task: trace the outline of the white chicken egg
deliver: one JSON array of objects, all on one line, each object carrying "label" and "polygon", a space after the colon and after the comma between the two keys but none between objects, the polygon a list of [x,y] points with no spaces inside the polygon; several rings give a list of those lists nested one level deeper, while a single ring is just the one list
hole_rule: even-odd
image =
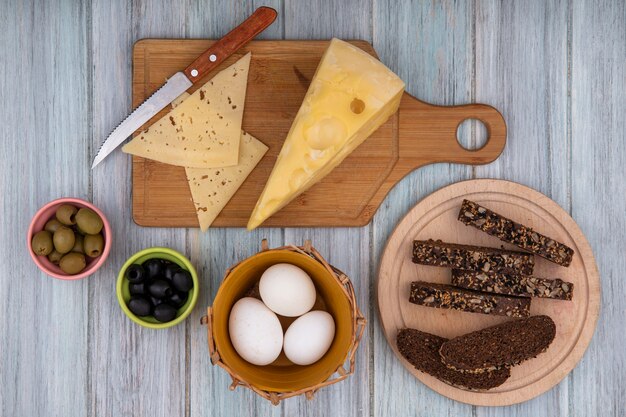
[{"label": "white chicken egg", "polygon": [[297,266],[284,263],[280,263],[269,267],[263,274],[259,283],[259,289],[260,295],[265,305],[278,314],[289,317],[297,317],[311,310],[316,300],[316,293],[314,284],[308,274]]},{"label": "white chicken egg", "polygon": [[285,334],[283,347],[285,354],[289,360],[298,365],[309,365],[321,359],[330,347],[334,338],[335,330],[335,326],[333,318],[329,313],[315,310],[305,314],[297,319],[290,325]]},{"label": "white chicken egg", "polygon": [[277,316],[259,300],[251,297],[245,297],[236,302],[231,310],[229,318],[229,332],[231,341],[236,351],[243,359],[252,364],[261,366],[270,364],[278,357],[282,349],[283,341],[283,334],[281,325]]}]

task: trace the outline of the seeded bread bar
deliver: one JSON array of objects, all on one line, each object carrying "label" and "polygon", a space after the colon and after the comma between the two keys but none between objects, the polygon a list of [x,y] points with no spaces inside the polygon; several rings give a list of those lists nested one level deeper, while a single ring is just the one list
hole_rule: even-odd
[{"label": "seeded bread bar", "polygon": [[516,273],[526,275],[531,275],[534,267],[534,257],[530,254],[526,253],[493,248],[447,243],[437,240],[414,240],[413,245],[413,262],[420,264],[447,267],[458,269],[482,271],[487,272],[491,271],[503,273]]},{"label": "seeded bread bar", "polygon": [[560,279],[549,279],[532,276],[517,275],[511,274],[487,273],[480,271],[467,271],[454,269],[452,272],[452,284],[455,286],[472,290],[500,294],[517,296],[522,297],[535,297],[566,300],[572,300],[574,284]]},{"label": "seeded bread bar", "polygon": [[535,357],[546,350],[555,338],[556,332],[556,325],[550,317],[544,315],[511,321],[460,336],[443,343],[439,352],[444,363],[452,369],[467,372],[482,372],[516,365],[524,361]]},{"label": "seeded bread bar", "polygon": [[482,293],[455,287],[450,285],[433,283],[419,281],[411,282],[411,288],[409,301],[415,304],[429,307],[460,310],[468,312],[515,317],[529,317],[531,298],[522,298]]},{"label": "seeded bread bar", "polygon": [[496,237],[505,242],[510,243],[544,258],[550,261],[563,266],[569,266],[572,260],[574,250],[569,247],[535,231],[531,228],[513,221],[478,204],[468,200],[464,200],[459,213],[458,220],[469,226],[473,226],[488,234]]},{"label": "seeded bread bar", "polygon": [[403,329],[398,332],[396,341],[398,349],[404,358],[418,370],[433,376],[446,383],[461,388],[476,391],[486,390],[502,385],[509,377],[511,371],[507,368],[481,373],[468,373],[456,371],[449,368],[442,362],[439,352],[440,348],[447,339],[414,329]]}]

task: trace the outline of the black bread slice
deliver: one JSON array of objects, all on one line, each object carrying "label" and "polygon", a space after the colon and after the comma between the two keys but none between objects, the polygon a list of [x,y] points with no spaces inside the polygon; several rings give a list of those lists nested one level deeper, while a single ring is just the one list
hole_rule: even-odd
[{"label": "black bread slice", "polygon": [[456,287],[445,284],[434,283],[419,281],[411,282],[411,290],[409,298],[409,302],[414,304],[437,308],[451,309],[469,312],[514,317],[528,317],[530,313],[531,298],[514,297],[496,294],[483,293]]},{"label": "black bread slice", "polygon": [[458,220],[469,226],[472,226],[488,234],[496,237],[503,241],[513,244],[523,249],[545,258],[550,261],[566,267],[570,265],[574,254],[573,249],[536,231],[529,227],[516,222],[469,200],[464,200],[458,216]]},{"label": "black bread slice", "polygon": [[560,279],[550,279],[533,276],[518,275],[512,274],[487,273],[480,271],[467,271],[452,269],[452,284],[455,286],[472,290],[477,291],[522,297],[536,297],[563,300],[571,300],[573,295],[574,284]]},{"label": "black bread slice", "polygon": [[472,390],[476,391],[481,390],[487,390],[498,386],[504,383],[510,377],[510,371],[507,367],[498,370],[485,372],[480,374],[459,372],[448,368],[442,361],[439,352],[441,347],[448,339],[427,333],[414,329],[401,329],[398,333],[396,342],[399,350],[403,357],[417,369],[435,377],[448,384],[464,389]]},{"label": "black bread slice", "polygon": [[516,365],[524,361],[535,357],[546,350],[555,338],[556,332],[556,325],[550,317],[542,315],[507,322],[460,336],[443,343],[440,349],[440,354],[443,361],[450,368],[464,372],[481,372]]},{"label": "black bread slice", "polygon": [[534,258],[532,254],[495,248],[442,242],[440,239],[436,241],[432,240],[413,240],[413,263],[458,269],[491,272],[497,272],[507,274],[515,273],[525,275],[531,275],[534,267]]}]

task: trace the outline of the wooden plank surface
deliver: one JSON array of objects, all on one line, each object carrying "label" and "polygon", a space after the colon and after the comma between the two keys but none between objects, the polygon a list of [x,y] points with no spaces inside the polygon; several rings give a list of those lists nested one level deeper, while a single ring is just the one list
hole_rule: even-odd
[{"label": "wooden plank surface", "polygon": [[1,44],[0,73],[0,118],[3,122],[0,144],[0,186],[3,215],[0,221],[0,234],[5,240],[0,246],[0,315],[0,385],[0,414],[16,416],[60,416],[88,414],[89,372],[88,328],[89,312],[88,282],[60,282],[40,272],[28,256],[25,237],[30,220],[40,206],[63,195],[90,199],[90,177],[88,170],[90,128],[87,109],[90,103],[89,11],[88,7],[67,2],[60,4],[47,3],[36,6],[30,2],[16,1],[5,2],[0,9]]},{"label": "wooden plank surface", "polygon": [[[476,87],[475,96],[477,100],[488,100],[501,109],[509,126],[509,140],[501,159],[489,165],[475,168],[475,176],[479,178],[497,178],[513,180],[533,188],[551,197],[566,210],[570,211],[567,201],[567,176],[561,175],[570,167],[566,119],[567,105],[567,33],[568,5],[564,0],[535,4],[528,2],[498,1],[476,2],[475,18],[476,22],[475,46],[476,54]],[[566,378],[553,389],[533,400],[510,407],[478,409],[477,416],[516,416],[568,414],[568,383]]]},{"label": "wooden plank surface", "polygon": [[[105,266],[95,276],[88,279],[90,289],[89,340],[90,415],[99,416],[161,415],[182,416],[185,412],[187,399],[186,386],[188,367],[186,326],[177,326],[164,332],[147,329],[136,325],[125,316],[119,307],[114,290],[117,271],[129,256],[139,250],[153,246],[166,246],[186,253],[186,231],[173,229],[146,229],[135,226],[130,215],[131,191],[129,181],[131,168],[126,155],[116,152],[94,171],[92,176],[93,202],[111,218],[115,246]],[[128,59],[133,40],[161,31],[183,36],[186,17],[186,11],[172,4],[136,1],[127,3],[103,1],[92,3],[92,98],[91,108],[92,152],[98,149],[102,140],[125,116],[131,105],[130,63]]]},{"label": "wooden plank surface", "polygon": [[571,140],[570,197],[572,214],[586,234],[597,254],[602,281],[603,302],[597,330],[584,361],[570,375],[568,387],[571,407],[581,416],[599,413],[622,416],[626,411],[626,388],[622,378],[626,373],[626,334],[624,321],[625,311],[622,300],[626,290],[626,282],[623,278],[626,270],[626,187],[623,177],[626,172],[626,148],[623,141],[626,136],[626,94],[626,73],[624,67],[626,60],[626,4],[622,2],[574,2],[571,11],[571,114],[569,126]]},{"label": "wooden plank surface", "polygon": [[[437,0],[422,2],[401,11],[394,7],[395,1],[375,2],[374,19],[374,46],[380,53],[381,60],[389,65],[406,83],[408,92],[423,100],[442,105],[464,104],[471,101],[473,57],[472,52],[472,10],[469,3],[449,1],[441,2]],[[466,416],[472,413],[471,406],[442,397],[414,378],[395,357],[381,329],[377,308],[377,298],[373,292],[370,298],[370,335],[373,339],[373,408],[375,416]],[[471,178],[471,167],[459,165],[439,164],[425,167],[411,174],[392,190],[374,218],[371,234],[372,247],[370,263],[372,278],[377,279],[380,258],[387,241],[394,227],[419,200],[441,187],[460,180]]]},{"label": "wooden plank surface", "polygon": [[[0,189],[3,212],[0,234],[8,242],[0,246],[0,333],[0,408],[2,416],[240,416],[244,415],[501,416],[623,416],[626,409],[626,387],[622,382],[626,369],[626,325],[624,321],[626,218],[625,175],[625,116],[626,8],[621,0],[557,0],[545,2],[493,1],[285,1],[281,0],[229,2],[194,0],[175,2],[135,0],[102,0],[45,2],[8,0],[0,8],[0,86],[2,130],[0,144]],[[131,49],[134,42],[145,37],[217,38],[264,3],[279,11],[278,21],[262,36],[267,39],[326,39],[333,36],[371,40],[381,59],[405,80],[408,92],[425,101],[447,105],[477,101],[493,104],[503,112],[509,128],[507,149],[495,164],[477,168],[447,164],[430,165],[412,173],[392,190],[369,226],[361,228],[260,229],[250,234],[241,229],[215,229],[203,234],[195,229],[144,229],[131,223],[130,158],[117,151],[92,173],[88,166],[103,138],[130,111]],[[411,376],[394,357],[379,327],[374,290],[380,253],[393,227],[417,201],[440,187],[462,179],[485,177],[512,179],[535,188],[556,200],[578,222],[595,252],[601,274],[603,304],[596,334],[582,362],[558,387],[527,403],[505,408],[473,408],[438,395]],[[319,393],[313,402],[298,398],[273,407],[247,390],[228,391],[229,377],[209,365],[205,330],[198,321],[217,290],[225,267],[257,251],[263,236],[274,246],[311,239],[327,258],[352,277],[360,304],[370,323],[358,355],[356,376]],[[44,203],[61,195],[92,199],[112,220],[116,246],[105,266],[96,275],[79,282],[60,282],[39,273],[24,249],[24,236],[32,214]],[[124,317],[114,297],[115,274],[123,261],[136,250],[153,245],[169,246],[187,253],[200,271],[202,290],[197,309],[185,324],[165,331],[142,330]],[[460,131],[462,143],[472,146],[481,143],[480,127],[471,123]]]}]

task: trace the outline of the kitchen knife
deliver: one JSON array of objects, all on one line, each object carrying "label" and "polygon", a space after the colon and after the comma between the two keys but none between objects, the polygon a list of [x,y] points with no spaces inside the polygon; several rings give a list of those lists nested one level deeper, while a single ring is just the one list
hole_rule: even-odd
[{"label": "kitchen knife", "polygon": [[209,72],[217,67],[227,58],[246,44],[270,25],[276,19],[277,13],[274,9],[267,7],[259,7],[254,13],[238,26],[214,44],[202,54],[183,71],[175,74],[160,88],[129,115],[109,136],[101,146],[92,164],[92,169],[105,158],[135,131],[184,92],[201,79]]}]

